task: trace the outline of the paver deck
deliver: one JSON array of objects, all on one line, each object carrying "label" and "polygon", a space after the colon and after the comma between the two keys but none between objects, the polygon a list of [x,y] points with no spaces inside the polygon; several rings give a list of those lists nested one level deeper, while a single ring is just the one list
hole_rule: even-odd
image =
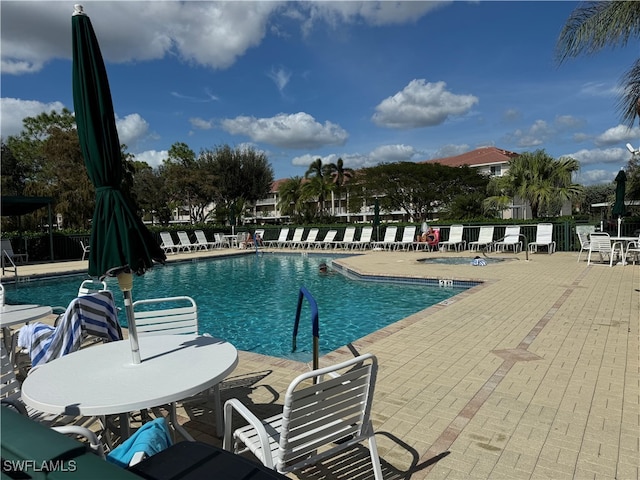
[{"label": "paver deck", "polygon": [[[511,260],[486,266],[425,264],[416,260],[432,256],[471,256],[470,252],[450,253],[372,251],[338,260],[341,265],[363,274],[480,281],[484,283],[447,301],[417,313],[321,358],[321,366],[367,351],[377,355],[380,367],[373,408],[373,419],[385,479],[640,479],[640,266],[587,266],[585,262],[576,263],[577,253],[534,254],[493,254]],[[238,397],[260,415],[271,415],[280,410],[285,389],[298,372],[309,370],[309,365],[240,351],[239,366],[222,386],[223,398]],[[302,472],[298,478],[355,479],[373,478],[365,448],[357,448],[342,458]],[[210,403],[186,402],[180,412],[182,423],[197,439],[219,445],[220,441],[214,437],[214,415]],[[66,262],[59,264],[18,267],[21,275],[86,269],[86,262]],[[172,255],[170,260],[220,252]],[[361,311],[366,319],[366,304]]]}]

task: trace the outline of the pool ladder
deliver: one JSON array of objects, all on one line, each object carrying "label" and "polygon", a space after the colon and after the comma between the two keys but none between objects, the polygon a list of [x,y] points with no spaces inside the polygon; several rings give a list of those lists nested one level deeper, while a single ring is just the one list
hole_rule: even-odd
[{"label": "pool ladder", "polygon": [[292,345],[292,352],[296,352],[296,340],[302,306],[302,301],[306,298],[309,303],[311,311],[312,332],[313,338],[313,370],[317,370],[319,366],[319,319],[317,303],[316,301],[309,291],[302,285],[299,292],[296,314],[293,332]]}]

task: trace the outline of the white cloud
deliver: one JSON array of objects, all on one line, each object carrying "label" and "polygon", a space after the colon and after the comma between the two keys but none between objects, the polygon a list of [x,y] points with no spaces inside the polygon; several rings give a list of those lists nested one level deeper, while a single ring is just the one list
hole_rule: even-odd
[{"label": "white cloud", "polygon": [[600,135],[595,138],[594,143],[598,146],[606,146],[619,144],[625,142],[637,142],[640,137],[640,127],[629,128],[623,125],[617,125],[616,127],[610,128]]},{"label": "white cloud", "polygon": [[272,68],[270,72],[266,75],[275,83],[279,91],[282,93],[284,89],[289,82],[291,77],[291,72],[286,70],[282,67],[278,68],[279,69]]},{"label": "white cloud", "polygon": [[575,181],[583,185],[592,185],[604,183],[609,183],[613,181],[615,177],[616,173],[615,171],[598,169],[592,169],[594,170],[583,171],[579,172],[576,176]]},{"label": "white cloud", "polygon": [[61,112],[65,106],[60,102],[44,103],[36,101],[11,98],[0,98],[0,134],[4,140],[9,136],[21,134],[23,127],[23,119],[30,117],[35,117],[43,113],[49,113],[53,111]]},{"label": "white cloud", "polygon": [[470,146],[466,144],[456,145],[452,144],[448,144],[441,147],[429,158],[434,159],[445,158],[460,155],[467,152],[471,150]]},{"label": "white cloud", "polygon": [[428,83],[423,79],[414,79],[400,92],[384,100],[375,108],[376,112],[371,119],[379,126],[394,128],[416,128],[439,125],[452,116],[463,115],[469,112],[474,105],[478,103],[478,98],[472,95],[457,95],[447,91],[445,82]]},{"label": "white cloud", "polygon": [[258,118],[246,116],[240,116],[233,119],[226,119],[222,121],[222,128],[229,133],[236,135],[246,135],[256,142],[264,142],[279,147],[300,149],[304,148],[309,149],[318,148],[329,145],[343,145],[348,137],[348,133],[338,125],[327,121],[323,124],[319,123],[310,115],[303,112],[293,114],[286,114],[282,113],[270,118]]},{"label": "white cloud", "polygon": [[142,140],[148,133],[149,125],[138,113],[128,115],[121,119],[116,117],[116,126],[120,142],[125,144],[129,147],[135,147],[138,141]]},{"label": "white cloud", "polygon": [[209,130],[215,128],[214,122],[211,120],[206,120],[196,117],[188,119],[190,123],[195,129],[202,130]]},{"label": "white cloud", "polygon": [[609,148],[607,149],[596,149],[590,150],[584,149],[577,152],[567,154],[562,156],[569,156],[579,161],[581,165],[600,164],[614,164],[620,166],[624,166],[628,162],[630,154],[626,148]]},{"label": "white cloud", "polygon": [[385,145],[377,147],[368,155],[370,160],[374,164],[378,164],[384,162],[400,162],[411,161],[417,151],[411,146],[401,144],[396,145]]},{"label": "white cloud", "polygon": [[155,168],[162,164],[164,160],[168,159],[168,151],[164,150],[162,151],[150,150],[135,154],[135,160],[145,162],[154,168]]},{"label": "white cloud", "polygon": [[412,161],[414,157],[417,153],[414,147],[406,145],[384,145],[376,148],[370,152],[366,153],[354,153],[332,154],[324,156],[309,154],[294,157],[291,162],[292,165],[308,167],[314,161],[319,158],[321,159],[323,164],[332,163],[336,163],[340,157],[343,161],[345,167],[356,169],[374,166],[383,163],[389,163],[405,161]]}]

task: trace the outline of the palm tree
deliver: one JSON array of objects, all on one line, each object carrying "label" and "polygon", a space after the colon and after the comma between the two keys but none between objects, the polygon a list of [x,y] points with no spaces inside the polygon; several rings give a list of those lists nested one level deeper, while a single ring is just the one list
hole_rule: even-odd
[{"label": "palm tree", "polygon": [[[599,1],[582,3],[572,13],[564,26],[556,45],[556,57],[560,63],[583,54],[593,54],[606,47],[625,46],[632,37],[637,37],[640,32],[640,2],[628,1]],[[621,80],[621,93],[618,106],[622,115],[622,122],[633,128],[636,116],[640,115],[640,59],[637,59]]]},{"label": "palm tree", "polygon": [[287,215],[294,218],[298,218],[302,216],[302,212],[304,208],[304,204],[305,198],[303,190],[303,185],[304,181],[302,177],[296,176],[284,181],[278,188],[278,195],[279,199],[278,203],[278,207],[282,215]]},{"label": "palm tree", "polygon": [[339,157],[336,164],[331,163],[325,166],[328,176],[332,178],[332,182],[337,193],[338,197],[338,208],[340,208],[341,194],[342,188],[354,177],[355,173],[353,169],[344,167],[344,161]]},{"label": "palm tree", "polygon": [[572,175],[579,170],[579,161],[565,156],[556,161],[543,150],[538,150],[532,153],[526,152],[519,156],[512,159],[509,163],[509,169],[505,176],[492,179],[488,190],[498,194],[484,201],[486,206],[494,206],[504,205],[504,200],[507,195],[513,196],[515,195],[529,202],[533,218],[538,218],[540,213],[547,210],[556,203],[567,200],[571,200],[582,193],[583,187],[578,184],[572,183]]},{"label": "palm tree", "polygon": [[333,186],[327,181],[330,176],[330,164],[323,166],[322,161],[320,158],[312,162],[305,174],[305,178],[309,180],[308,182],[303,185],[303,192],[307,198],[317,198],[317,212],[318,216],[322,216],[324,212],[326,196],[332,191]]}]

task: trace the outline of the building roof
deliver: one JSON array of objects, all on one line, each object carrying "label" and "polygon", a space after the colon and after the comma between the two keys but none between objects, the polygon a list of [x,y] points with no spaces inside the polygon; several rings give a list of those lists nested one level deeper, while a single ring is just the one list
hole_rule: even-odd
[{"label": "building roof", "polygon": [[435,159],[431,159],[417,163],[439,163],[443,165],[454,167],[459,167],[465,165],[473,166],[499,164],[507,163],[513,158],[520,155],[517,153],[494,147],[484,147],[456,156]]}]

